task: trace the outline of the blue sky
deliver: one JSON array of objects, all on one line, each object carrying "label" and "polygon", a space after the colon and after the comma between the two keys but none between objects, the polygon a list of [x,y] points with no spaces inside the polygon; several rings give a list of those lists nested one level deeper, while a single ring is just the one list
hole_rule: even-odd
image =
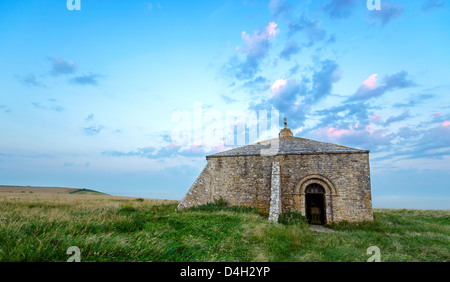
[{"label": "blue sky", "polygon": [[[66,0],[18,1],[0,1],[0,184],[89,188],[116,195],[180,200],[188,190],[206,162],[204,156],[234,146],[220,142],[205,145],[197,140],[182,145],[174,143],[173,132],[180,124],[176,112],[190,116],[192,132],[196,131],[195,110],[200,104],[204,114],[213,112],[223,114],[231,110],[251,111],[276,110],[280,113],[280,127],[284,116],[296,136],[370,150],[373,207],[414,208],[450,208],[450,54],[450,2],[443,0],[392,1],[381,0],[381,10],[368,10],[365,0],[290,1],[279,0],[181,1],[119,1],[81,0],[81,10],[67,10]],[[210,122],[204,120],[200,128],[206,132]]]}]

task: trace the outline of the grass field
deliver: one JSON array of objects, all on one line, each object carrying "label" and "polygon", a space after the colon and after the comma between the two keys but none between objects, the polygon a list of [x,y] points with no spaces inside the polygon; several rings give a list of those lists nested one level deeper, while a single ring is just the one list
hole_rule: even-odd
[{"label": "grass field", "polygon": [[0,185],[0,193],[13,193],[46,194],[81,194],[102,195],[106,195],[106,194],[96,191],[88,189],[81,188],[69,188],[49,187],[45,187],[23,186],[14,186]]},{"label": "grass field", "polygon": [[331,226],[333,233],[317,233],[310,230],[308,224],[300,223],[290,225],[269,223],[266,217],[259,215],[254,209],[222,207],[212,205],[197,209],[177,211],[175,201],[117,197],[101,195],[0,193],[0,261],[68,261],[67,249],[72,246],[79,247],[81,261],[184,261],[195,262],[224,261],[229,262],[270,261],[367,261],[371,256],[366,250],[373,245],[379,248],[382,261],[429,261],[448,262],[450,258],[450,210],[400,210],[376,209],[374,213],[375,221],[356,224],[344,223]]}]

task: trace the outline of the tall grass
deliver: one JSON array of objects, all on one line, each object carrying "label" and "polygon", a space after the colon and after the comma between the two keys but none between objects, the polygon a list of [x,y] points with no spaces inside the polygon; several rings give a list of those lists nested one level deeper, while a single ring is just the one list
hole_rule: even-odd
[{"label": "tall grass", "polygon": [[367,250],[371,245],[381,248],[381,261],[449,261],[450,211],[388,210],[375,210],[375,222],[342,223],[329,226],[336,232],[330,233],[318,233],[311,231],[300,215],[287,215],[285,224],[269,223],[266,216],[261,216],[256,209],[244,207],[232,207],[220,201],[206,205],[181,211],[176,210],[177,202],[157,200],[126,198],[96,195],[61,195],[9,194],[0,196],[0,261],[65,261],[70,257],[65,253],[70,246],[80,247],[82,261],[239,261],[366,261],[369,257]]}]

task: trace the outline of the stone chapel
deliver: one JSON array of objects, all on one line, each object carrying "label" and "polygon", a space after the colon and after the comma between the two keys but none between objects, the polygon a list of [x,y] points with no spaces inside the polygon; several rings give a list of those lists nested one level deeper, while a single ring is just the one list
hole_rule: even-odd
[{"label": "stone chapel", "polygon": [[285,125],[276,138],[206,156],[207,163],[203,170],[178,206],[178,209],[205,204],[219,198],[227,200],[231,205],[248,206],[258,208],[260,212],[269,214],[269,220],[276,222],[280,214],[290,211],[298,211],[305,215],[310,224],[330,224],[334,222],[347,221],[351,222],[373,220],[370,176],[369,151],[358,149],[296,137],[287,126],[285,118]]}]

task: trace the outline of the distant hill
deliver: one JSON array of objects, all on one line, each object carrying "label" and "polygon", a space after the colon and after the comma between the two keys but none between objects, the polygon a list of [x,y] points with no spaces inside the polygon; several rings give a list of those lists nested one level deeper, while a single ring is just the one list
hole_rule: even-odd
[{"label": "distant hill", "polygon": [[107,195],[107,194],[92,190],[88,189],[73,188],[51,187],[45,187],[23,186],[12,186],[0,185],[0,193],[21,193],[52,194],[78,194],[101,195]]},{"label": "distant hill", "polygon": [[96,195],[109,195],[98,191],[97,191],[89,189],[86,189],[82,188],[84,189],[79,189],[75,191],[69,192],[69,194],[79,194]]}]

